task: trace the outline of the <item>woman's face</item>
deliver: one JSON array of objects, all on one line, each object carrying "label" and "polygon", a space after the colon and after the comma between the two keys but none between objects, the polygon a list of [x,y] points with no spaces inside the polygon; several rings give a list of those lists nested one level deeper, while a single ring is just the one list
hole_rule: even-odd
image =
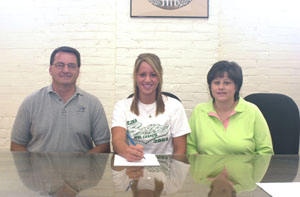
[{"label": "woman's face", "polygon": [[211,91],[214,98],[216,102],[234,102],[234,95],[237,89],[235,84],[234,81],[229,78],[227,73],[224,73],[224,75],[222,78],[218,77],[212,80],[211,85]]},{"label": "woman's face", "polygon": [[136,80],[139,91],[139,97],[142,102],[143,100],[144,99],[149,100],[149,99],[153,100],[153,103],[155,101],[156,93],[156,88],[158,87],[159,81],[158,76],[154,69],[153,69],[151,65],[150,65],[146,62],[142,62],[137,73]]}]

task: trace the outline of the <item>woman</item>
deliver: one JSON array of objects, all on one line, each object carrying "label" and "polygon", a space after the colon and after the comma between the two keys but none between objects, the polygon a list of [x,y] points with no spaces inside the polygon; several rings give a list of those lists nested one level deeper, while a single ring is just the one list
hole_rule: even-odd
[{"label": "woman", "polygon": [[[233,196],[237,193],[254,190],[257,186],[256,187],[256,183],[260,182],[265,175],[269,165],[272,155],[256,155],[252,154],[242,155],[213,155],[201,154],[197,155],[189,155],[188,159],[191,166],[189,171],[193,178],[197,183],[207,184],[211,189],[208,196],[223,196]],[[227,195],[224,193],[228,193]]]},{"label": "woman", "polygon": [[220,155],[229,154],[273,154],[272,142],[268,126],[261,112],[254,104],[250,103],[239,97],[239,93],[243,79],[241,67],[234,62],[223,61],[219,61],[212,66],[207,76],[207,81],[212,99],[210,102],[199,104],[194,110],[189,121],[192,132],[187,136],[187,154],[193,154],[197,153],[206,154],[216,154]]},{"label": "woman", "polygon": [[[163,72],[159,58],[155,54],[146,53],[138,56],[135,64],[133,76],[134,84],[134,93],[133,98],[128,98],[120,101],[116,104],[113,112],[112,127],[112,144],[115,152],[127,159],[129,161],[137,161],[142,159],[144,153],[163,154],[186,154],[186,134],[191,133],[183,106],[179,101],[173,98],[162,95],[161,91],[162,87],[162,76]],[[132,139],[131,143],[129,143],[128,137]]]},{"label": "woman", "polygon": [[160,165],[158,166],[147,166],[143,167],[137,166],[136,167],[132,166],[126,167],[114,166],[112,161],[112,179],[115,187],[123,191],[127,191],[131,190],[133,194],[132,196],[151,196],[170,195],[175,193],[181,189],[186,179],[185,178],[189,172],[190,166],[186,157],[180,157],[183,155],[172,155],[168,156],[164,155],[156,155]]}]

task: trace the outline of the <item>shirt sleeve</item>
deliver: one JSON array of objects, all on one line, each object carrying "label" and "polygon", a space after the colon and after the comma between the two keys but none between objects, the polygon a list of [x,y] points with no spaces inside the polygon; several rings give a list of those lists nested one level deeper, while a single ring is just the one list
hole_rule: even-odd
[{"label": "shirt sleeve", "polygon": [[196,134],[197,130],[196,132],[195,116],[195,112],[196,114],[195,110],[194,110],[191,116],[189,121],[189,125],[191,130],[191,132],[192,133],[188,134],[187,139],[187,154],[196,154],[199,152],[197,151]]},{"label": "shirt sleeve", "polygon": [[129,178],[126,174],[126,168],[120,171],[112,170],[112,180],[114,184],[114,186],[122,190],[122,191],[126,191],[127,187],[128,189],[132,189],[130,187],[130,182],[133,180]]},{"label": "shirt sleeve", "polygon": [[170,162],[169,176],[168,181],[165,182],[167,193],[168,194],[174,193],[181,189],[183,185],[190,167],[190,165],[180,161],[175,160],[177,159],[172,159],[171,164]]},{"label": "shirt sleeve", "polygon": [[127,129],[127,125],[126,120],[127,122],[126,115],[126,100],[123,100],[119,101],[115,104],[112,116],[112,128],[115,127],[122,127],[126,129]]},{"label": "shirt sleeve", "polygon": [[253,166],[253,178],[256,183],[261,181],[266,173],[270,163],[272,155],[257,155],[254,157]]},{"label": "shirt sleeve", "polygon": [[106,115],[103,107],[100,101],[97,99],[95,103],[95,105],[93,109],[94,113],[92,117],[93,117],[92,122],[92,138],[96,146],[102,144],[111,142],[110,141],[110,133]]},{"label": "shirt sleeve", "polygon": [[273,149],[272,141],[270,133],[269,128],[265,119],[263,115],[257,107],[256,106],[255,117],[255,121],[254,130],[255,128],[254,134],[254,138],[256,149],[256,153],[259,154],[274,154]]},{"label": "shirt sleeve", "polygon": [[187,134],[191,132],[190,129],[187,118],[186,113],[185,113],[183,105],[178,101],[176,99],[176,102],[178,102],[178,106],[175,111],[171,118],[171,133],[172,137],[178,137]]},{"label": "shirt sleeve", "polygon": [[17,144],[23,145],[27,145],[31,139],[32,138],[31,135],[30,131],[31,127],[31,120],[30,109],[29,104],[30,104],[28,99],[25,99],[20,106],[17,113],[16,119],[15,119],[11,134],[11,141]]}]

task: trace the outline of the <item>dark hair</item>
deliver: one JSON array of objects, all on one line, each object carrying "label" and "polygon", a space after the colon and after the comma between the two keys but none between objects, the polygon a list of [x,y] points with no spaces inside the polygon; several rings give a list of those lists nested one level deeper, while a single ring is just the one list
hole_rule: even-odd
[{"label": "dark hair", "polygon": [[[211,189],[208,194],[208,197],[213,197],[212,193],[213,191],[213,189]],[[231,197],[236,197],[236,192],[234,189],[231,194]]]},{"label": "dark hair", "polygon": [[239,92],[241,88],[243,81],[243,76],[241,67],[236,63],[235,62],[223,61],[219,61],[214,64],[209,71],[207,77],[207,82],[209,86],[209,89],[211,97],[214,99],[213,95],[212,94],[211,87],[212,81],[216,78],[220,77],[220,78],[224,77],[224,73],[227,73],[229,78],[234,82],[236,87],[236,91],[234,95],[234,99],[235,101],[239,99]]},{"label": "dark hair", "polygon": [[75,55],[77,59],[77,63],[79,68],[81,64],[80,55],[79,51],[78,51],[74,48],[66,46],[62,46],[62,47],[57,48],[52,52],[50,60],[50,65],[53,65],[54,60],[55,56],[58,52],[62,52],[71,53]]}]

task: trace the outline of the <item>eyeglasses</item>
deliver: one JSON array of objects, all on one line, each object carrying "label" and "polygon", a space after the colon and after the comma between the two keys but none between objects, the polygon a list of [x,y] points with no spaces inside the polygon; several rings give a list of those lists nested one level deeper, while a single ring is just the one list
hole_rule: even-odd
[{"label": "eyeglasses", "polygon": [[59,63],[54,64],[55,67],[60,70],[63,70],[67,64],[68,69],[73,70],[74,70],[78,67],[77,64],[71,63],[66,64],[62,62],[57,62]]}]

